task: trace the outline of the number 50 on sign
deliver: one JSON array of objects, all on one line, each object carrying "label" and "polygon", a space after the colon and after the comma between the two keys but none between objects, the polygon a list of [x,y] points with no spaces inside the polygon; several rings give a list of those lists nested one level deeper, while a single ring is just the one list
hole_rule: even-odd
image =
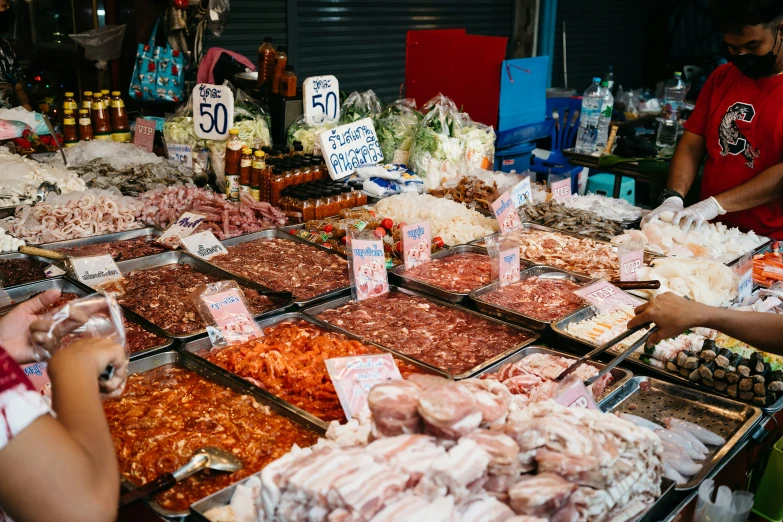
[{"label": "number 50 on sign", "polygon": [[229,87],[209,84],[197,84],[194,88],[192,94],[194,132],[199,139],[223,140],[227,138],[229,129],[233,126],[234,106],[234,96]]}]

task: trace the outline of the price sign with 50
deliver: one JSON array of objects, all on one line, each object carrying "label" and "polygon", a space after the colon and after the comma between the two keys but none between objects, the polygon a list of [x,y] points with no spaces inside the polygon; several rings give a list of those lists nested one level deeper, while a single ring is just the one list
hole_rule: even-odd
[{"label": "price sign with 50", "polygon": [[227,138],[229,130],[233,124],[234,110],[234,96],[229,87],[206,84],[197,84],[194,88],[192,95],[193,105],[193,121],[195,135],[201,139],[222,140]]},{"label": "price sign with 50", "polygon": [[337,78],[331,75],[325,76],[310,77],[306,79],[303,84],[303,92],[304,112],[308,121],[312,123],[321,121],[325,118],[332,120],[338,119],[340,115],[339,96],[339,84]]}]

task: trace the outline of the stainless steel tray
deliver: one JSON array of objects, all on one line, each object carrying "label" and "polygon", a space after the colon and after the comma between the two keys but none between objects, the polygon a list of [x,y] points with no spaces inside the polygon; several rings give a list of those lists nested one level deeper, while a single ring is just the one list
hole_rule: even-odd
[{"label": "stainless steel tray", "polygon": [[[24,254],[16,252],[10,253],[0,254],[0,264],[1,266],[3,261],[17,259],[26,259],[44,264],[44,267],[56,262],[53,260],[41,257]],[[41,278],[29,281],[19,284],[24,285],[48,279],[45,276]],[[7,289],[13,286],[19,286],[17,285],[10,285],[5,287]]]},{"label": "stainless steel tray", "polygon": [[[497,373],[504,365],[517,362],[529,356],[529,355],[542,353],[566,358],[574,360],[579,359],[574,355],[554,350],[541,346],[528,346],[505,360],[494,364],[489,367],[484,369],[479,375],[487,375]],[[622,386],[633,377],[633,373],[629,370],[620,367],[616,367],[609,372],[613,378],[612,382],[606,389],[602,397],[596,397],[596,401],[599,406],[611,396],[614,391]],[[584,363],[595,367],[600,371],[605,365],[591,360]]]},{"label": "stainless steel tray", "polygon": [[[555,322],[551,322],[551,327],[556,336],[577,349],[583,351],[589,351],[599,347],[599,345],[591,343],[584,339],[572,335],[566,331],[566,327],[572,323],[576,323],[593,317],[598,314],[597,310],[593,307],[587,307],[576,311],[569,315]],[[617,339],[622,333],[600,346],[605,348],[609,348],[618,342]],[[637,327],[631,330],[635,333],[645,327]]]},{"label": "stainless steel tray", "polygon": [[[436,304],[465,312],[479,318],[493,323],[500,324],[525,333],[531,337],[527,340],[476,366],[470,370],[461,374],[452,374],[443,369],[438,369],[438,372],[454,380],[466,379],[482,373],[485,369],[497,363],[502,362],[525,347],[535,343],[540,337],[539,333],[505,322],[475,311],[434,298],[425,294],[404,288],[390,285],[390,292],[397,292],[424,298]],[[341,298],[330,301],[305,309],[303,313],[325,323],[316,317],[320,312],[341,307],[351,301],[352,296],[346,296]],[[394,354],[403,355],[399,350],[376,342],[354,333],[360,340],[383,347]],[[339,331],[345,333],[353,333],[346,329],[331,325]],[[416,360],[421,365],[433,367],[427,363]]]},{"label": "stainless steel tray", "polygon": [[[404,264],[400,264],[392,270],[390,280],[400,286],[422,292],[454,304],[466,304],[470,301],[469,296],[469,292],[451,292],[437,286],[415,279],[409,277],[405,275],[406,270]],[[488,257],[488,253],[486,248],[469,245],[459,245],[432,255],[430,259],[441,259],[455,254],[470,253],[480,254]],[[525,261],[521,261],[526,266],[530,265]]]},{"label": "stainless steel tray", "polygon": [[[685,484],[676,486],[678,490],[689,490],[697,487],[730,451],[732,447],[739,443],[760,421],[762,414],[759,408],[739,402],[647,377],[636,376],[614,391],[602,402],[601,409],[605,412],[613,412],[617,411],[636,415],[657,423],[663,427],[663,419],[669,416],[695,423],[724,437],[727,442],[721,447],[708,446],[710,452],[700,471]],[[631,403],[637,406],[630,409]]]},{"label": "stainless steel tray", "polygon": [[[268,406],[277,413],[322,436],[325,432],[320,424],[312,423],[310,419],[301,415],[297,409],[293,409],[290,405],[259,389],[252,389],[241,382],[228,372],[216,370],[203,364],[203,360],[186,353],[169,351],[131,362],[128,368],[128,374],[141,373],[149,371],[168,364],[172,364],[194,372],[206,379],[243,395],[250,395],[259,402]],[[188,512],[174,512],[166,509],[150,499],[147,504],[161,516],[174,518],[187,516]],[[130,491],[137,487],[126,478],[121,477],[122,484]]]},{"label": "stainless steel tray", "polygon": [[58,250],[68,248],[81,247],[98,244],[109,243],[141,237],[149,237],[151,238],[160,236],[163,232],[153,227],[137,229],[127,231],[68,240],[54,242],[37,245],[40,248],[48,250]]},{"label": "stainless steel tray", "polygon": [[[499,289],[499,282],[496,281],[491,284],[472,291],[469,295],[478,310],[486,313],[514,323],[523,325],[532,329],[541,331],[546,329],[552,323],[542,321],[530,316],[523,314],[512,309],[489,303],[481,299],[481,296]],[[522,271],[520,275],[520,280],[524,280],[532,277],[536,277],[545,273],[558,272],[571,274],[578,282],[586,284],[593,282],[594,279],[578,274],[552,267],[539,265],[528,268]]]},{"label": "stainless steel tray", "polygon": [[[216,276],[225,280],[234,280],[244,287],[251,288],[268,297],[278,305],[274,308],[256,316],[256,319],[267,317],[281,313],[287,308],[293,304],[293,299],[288,292],[275,292],[257,283],[251,282],[222,270],[217,267],[187,253],[179,251],[171,251],[149,256],[118,262],[117,266],[124,273],[136,270],[142,270],[177,264],[185,264],[200,272]],[[207,329],[201,329],[192,333],[186,334],[177,334],[165,331],[167,336],[181,342],[191,341],[205,334]],[[124,306],[123,309],[133,311]]]},{"label": "stainless steel tray", "polygon": [[25,206],[22,204],[14,206],[0,206],[0,220],[5,218],[14,216],[16,209],[20,206]]},{"label": "stainless steel tray", "polygon": [[[420,369],[425,373],[433,373],[447,378],[443,371],[409,357],[397,353],[375,343],[363,341],[360,337],[353,334],[347,333],[332,325],[299,312],[290,312],[256,322],[263,329],[286,321],[301,320],[319,327],[327,331],[341,334],[350,339],[362,342],[377,349],[381,352],[392,353],[395,358],[399,358]],[[178,349],[182,351],[187,351],[200,359],[205,365],[225,372],[242,381],[244,385],[261,390],[265,393],[273,395],[239,375],[233,373],[201,357],[198,352],[212,348],[209,338],[202,338],[181,345]],[[302,415],[307,417],[314,423],[321,425],[325,431],[328,426],[328,421],[322,420],[316,416],[294,405],[289,405]],[[278,398],[282,402],[288,402]]]},{"label": "stainless steel tray", "polygon": [[[236,237],[225,240],[221,243],[226,247],[234,246],[242,243],[269,238],[278,238],[288,240],[314,248],[345,259],[346,257],[339,253],[332,250],[308,241],[285,232],[281,229],[270,229],[255,233]],[[338,297],[345,294],[350,291],[350,286],[346,286],[318,296],[309,299],[299,300],[294,300],[293,304],[300,308],[304,308],[313,304]],[[227,273],[232,273],[216,265],[212,265]],[[237,278],[242,276],[235,274]]]}]

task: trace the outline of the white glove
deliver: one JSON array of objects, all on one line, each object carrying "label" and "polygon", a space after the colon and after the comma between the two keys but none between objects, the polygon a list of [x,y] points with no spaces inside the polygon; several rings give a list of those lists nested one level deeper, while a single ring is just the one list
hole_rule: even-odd
[{"label": "white glove", "polygon": [[683,200],[675,195],[666,199],[661,205],[654,209],[643,218],[640,226],[642,228],[655,217],[663,213],[668,212],[675,214],[684,208]]},{"label": "white glove", "polygon": [[672,225],[679,226],[686,232],[692,228],[699,228],[705,221],[709,221],[727,213],[713,196],[708,199],[701,201],[678,212],[674,216],[672,220]]}]

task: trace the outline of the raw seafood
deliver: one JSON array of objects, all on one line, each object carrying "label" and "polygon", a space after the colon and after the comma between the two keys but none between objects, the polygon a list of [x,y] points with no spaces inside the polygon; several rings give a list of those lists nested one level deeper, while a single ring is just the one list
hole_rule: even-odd
[{"label": "raw seafood", "polygon": [[767,240],[752,232],[744,233],[736,228],[729,228],[722,223],[705,223],[700,227],[692,229],[686,232],[679,227],[671,224],[672,215],[658,215],[645,225],[642,231],[630,231],[613,239],[612,242],[616,244],[632,240],[642,241],[645,245],[645,249],[656,253],[679,257],[692,258],[708,258],[723,263],[727,263],[754,250]]},{"label": "raw seafood", "polygon": [[172,472],[186,463],[198,448],[212,446],[234,453],[244,464],[240,471],[230,474],[207,470],[184,480],[169,490],[155,497],[157,503],[171,511],[187,511],[190,504],[260,470],[270,462],[286,454],[294,445],[309,446],[316,442],[316,435],[258,403],[253,397],[239,394],[205,379],[191,371],[167,365],[150,371],[129,376],[123,396],[102,403],[113,438],[121,473],[138,487],[167,472]]},{"label": "raw seafood", "polygon": [[139,202],[133,198],[120,196],[108,191],[88,190],[84,192],[74,192],[67,195],[58,195],[50,194],[45,202],[33,206],[24,206],[17,208],[15,215],[0,222],[9,233],[32,244],[37,244],[118,232],[140,228],[144,226],[134,218],[141,208]]},{"label": "raw seafood", "polygon": [[220,240],[285,225],[286,219],[282,211],[266,202],[257,202],[247,193],[242,193],[241,200],[237,205],[227,200],[225,196],[205,189],[189,186],[187,187],[172,187],[145,192],[139,196],[140,205],[136,214],[137,219],[149,225],[164,229],[171,225],[186,211],[207,216],[204,221],[198,226],[197,231],[211,231]]},{"label": "raw seafood", "polygon": [[57,248],[51,249],[59,252],[74,257],[105,255],[111,255],[115,261],[120,261],[134,259],[140,257],[157,254],[170,250],[170,248],[160,243],[155,242],[155,236],[144,236],[130,239],[104,242],[81,246],[62,248]]},{"label": "raw seafood", "polygon": [[489,256],[481,254],[467,252],[465,253],[457,253],[436,259],[407,270],[403,273],[405,278],[422,282],[453,293],[466,293],[491,283],[491,269]]},{"label": "raw seafood", "polygon": [[633,306],[623,304],[611,312],[600,313],[586,320],[571,323],[566,326],[566,332],[573,336],[586,341],[594,345],[599,346],[606,344],[627,330],[627,324],[635,315]]},{"label": "raw seafood", "polygon": [[770,286],[779,281],[783,281],[783,259],[778,249],[778,243],[774,242],[773,251],[753,256],[753,278],[755,283],[765,286]]},{"label": "raw seafood", "polygon": [[640,219],[642,215],[642,209],[634,206],[623,199],[612,198],[595,194],[587,194],[585,195],[573,195],[570,197],[559,200],[561,203],[570,208],[594,212],[602,218],[618,222],[628,222]]},{"label": "raw seafood", "polygon": [[551,279],[535,277],[530,277],[476,297],[477,300],[509,309],[542,322],[550,322],[560,318],[582,307],[587,303],[572,292],[582,286],[578,283],[568,280]]},{"label": "raw seafood", "polygon": [[46,279],[45,269],[47,264],[30,257],[13,259],[0,259],[0,286],[12,286]]},{"label": "raw seafood", "polygon": [[6,233],[4,229],[0,227],[0,251],[4,253],[17,252],[20,246],[24,246],[26,244],[25,241],[14,237],[11,235]]},{"label": "raw seafood", "polygon": [[290,291],[298,301],[311,299],[336,290],[349,287],[348,264],[346,260],[337,255],[306,245],[282,238],[270,237],[242,243],[228,247],[228,254],[213,258],[211,262],[224,269],[277,291]]},{"label": "raw seafood", "polygon": [[432,236],[440,236],[446,245],[450,246],[467,243],[474,240],[494,233],[497,229],[497,224],[495,219],[487,217],[458,203],[424,194],[405,193],[385,198],[378,202],[374,208],[377,214],[391,218],[395,223],[403,222],[411,224],[424,221],[430,221]]},{"label": "raw seafood", "polygon": [[615,222],[604,218],[593,212],[571,208],[553,200],[548,202],[534,205],[526,205],[520,208],[520,216],[523,222],[528,221],[555,229],[573,233],[599,240],[609,241],[617,235],[622,233],[623,229]]},{"label": "raw seafood", "polygon": [[52,184],[64,194],[87,189],[84,181],[74,172],[61,168],[45,165],[11,152],[4,146],[0,150],[0,207],[8,207],[23,204],[32,204],[36,199],[36,194],[39,186],[45,182]]},{"label": "raw seafood", "polygon": [[693,435],[700,441],[705,444],[718,445],[726,444],[725,438],[699,425],[683,420],[672,417],[668,417],[663,420],[669,426],[675,426],[686,430]]},{"label": "raw seafood", "polygon": [[412,296],[399,292],[393,292],[382,296],[358,302],[352,302],[339,308],[321,312],[317,318],[370,340],[454,374],[461,374],[507,351],[529,339],[529,334],[506,325],[489,321],[462,310],[441,305],[419,296]]},{"label": "raw seafood", "polygon": [[649,266],[644,266],[637,270],[637,276],[639,280],[657,280],[661,282],[660,288],[656,290],[644,290],[634,291],[646,297],[656,296],[670,291],[689,298],[695,301],[712,306],[719,306],[727,304],[737,296],[737,283],[736,276],[731,268],[719,262],[706,259],[668,258],[653,259]]}]

